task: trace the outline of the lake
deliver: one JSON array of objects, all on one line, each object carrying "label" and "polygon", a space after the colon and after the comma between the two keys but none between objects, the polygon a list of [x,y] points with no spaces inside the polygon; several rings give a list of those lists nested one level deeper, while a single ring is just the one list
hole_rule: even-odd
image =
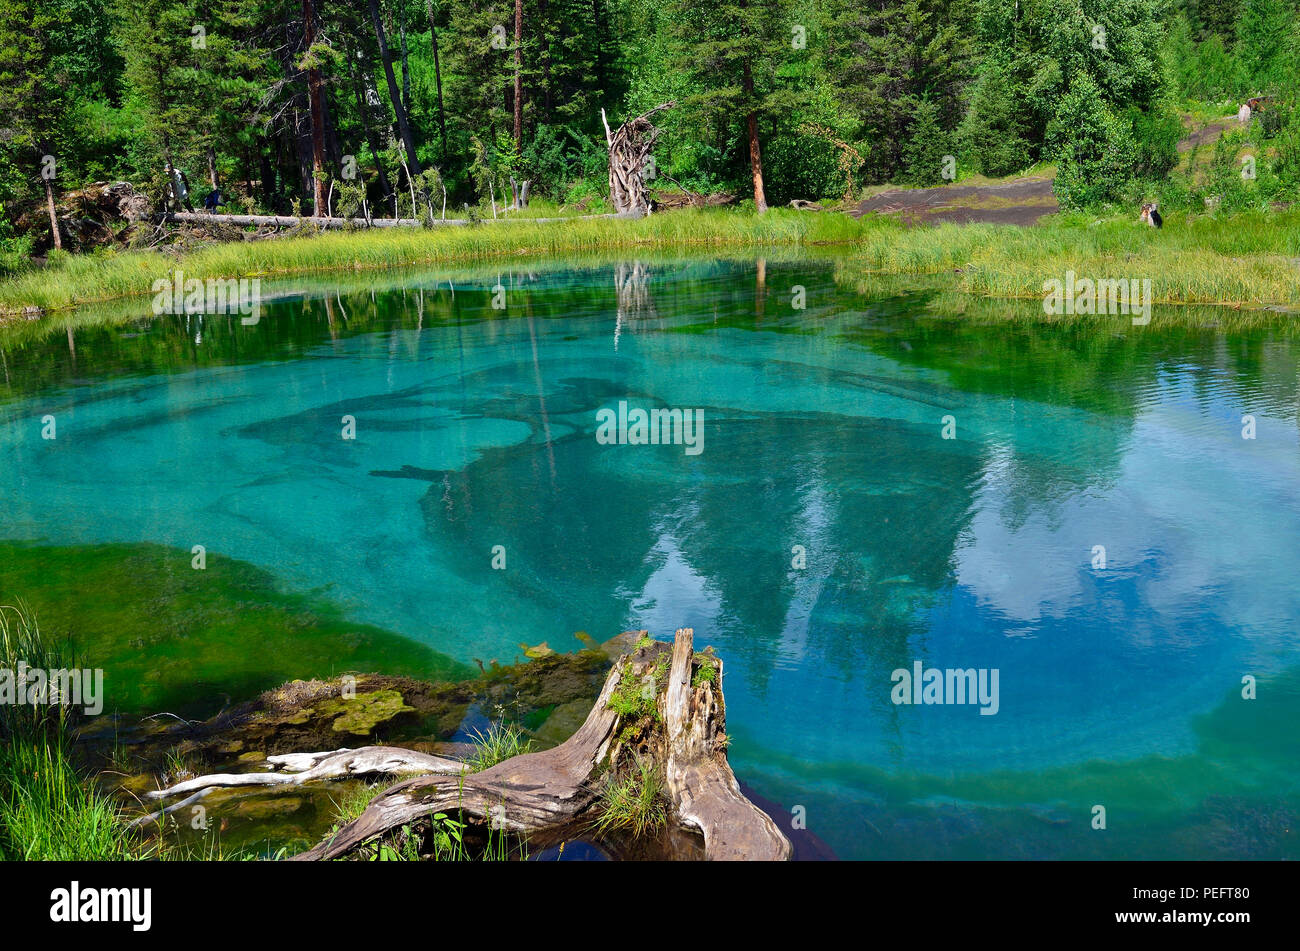
[{"label": "lake", "polygon": [[[352,276],[274,298],[251,326],[230,316],[153,316],[145,299],[128,320],[51,321],[0,330],[0,601],[30,600],[47,630],[74,635],[85,663],[104,668],[110,709],[206,712],[286,679],[368,668],[426,676],[461,675],[544,641],[560,652],[641,627],[663,640],[687,625],[724,659],[730,756],[738,777],[848,858],[1300,858],[1300,431],[1297,426],[1300,343],[1282,321],[1233,327],[1223,312],[1160,309],[1146,327],[1118,317],[1044,321],[1039,302],[958,302],[931,281],[873,286],[844,259],[774,256],[766,260],[674,258]],[[955,700],[949,669],[983,676],[986,702],[900,703],[895,672],[935,669],[945,681],[933,695],[908,686],[904,698]],[[658,443],[642,442],[634,425],[598,440],[599,417],[672,409],[699,427],[693,446],[666,415]]]}]

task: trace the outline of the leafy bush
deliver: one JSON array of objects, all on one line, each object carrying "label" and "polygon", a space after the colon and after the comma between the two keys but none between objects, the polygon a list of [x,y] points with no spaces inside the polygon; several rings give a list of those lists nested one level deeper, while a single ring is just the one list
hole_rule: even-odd
[{"label": "leafy bush", "polygon": [[1137,161],[1138,147],[1127,119],[1115,115],[1103,102],[1096,84],[1085,74],[1081,74],[1063,99],[1047,131],[1047,148],[1058,160],[1058,172],[1053,188],[1062,207],[1069,209],[1087,207],[1121,199],[1128,193]]},{"label": "leafy bush", "polygon": [[1127,111],[1126,120],[1132,129],[1135,149],[1134,174],[1140,178],[1155,179],[1164,177],[1178,162],[1177,146],[1183,134],[1183,128],[1177,113],[1170,103],[1162,103],[1147,112],[1132,106]]},{"label": "leafy bush", "polygon": [[19,236],[15,237],[0,237],[0,275],[10,275],[26,269],[30,264],[33,241],[30,236]]},{"label": "leafy bush", "polygon": [[794,199],[815,200],[840,197],[845,189],[846,181],[840,167],[837,147],[827,138],[806,130],[793,130],[772,136],[765,144],[763,157],[765,186],[770,204],[785,204]]}]

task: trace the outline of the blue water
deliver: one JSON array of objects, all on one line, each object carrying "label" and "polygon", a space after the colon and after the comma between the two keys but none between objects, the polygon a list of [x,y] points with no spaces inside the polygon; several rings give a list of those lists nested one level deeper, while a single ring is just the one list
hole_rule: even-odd
[{"label": "blue water", "polygon": [[[325,592],[356,620],[385,627],[463,660],[514,660],[521,642],[577,650],[577,630],[602,639],[640,627],[665,640],[685,625],[724,659],[731,760],[742,780],[785,809],[803,808],[809,829],[845,857],[1295,857],[1300,771],[1296,739],[1300,534],[1297,343],[1284,329],[1218,330],[1157,313],[1152,325],[991,323],[953,313],[922,288],[866,296],[836,281],[833,261],[766,262],[658,262],[620,298],[617,266],[471,276],[413,275],[394,289],[288,297],[269,305],[254,328],[224,318],[153,317],[83,333],[79,351],[60,330],[6,352],[0,419],[0,537],[62,545],[145,541],[226,554],[268,568],[287,591]],[[681,445],[599,445],[595,413],[618,404],[703,410],[704,451],[690,456]],[[1000,692],[996,716],[971,705],[895,705],[891,671],[924,666],[997,669]],[[138,334],[175,341],[163,356],[133,357]],[[1260,699],[1241,699],[1242,676],[1258,678]],[[498,279],[508,290],[504,313],[489,306]],[[43,415],[57,418],[57,440],[41,439]],[[807,288],[807,310],[789,305],[794,284]],[[1107,806],[1107,829],[1092,828],[1096,804]],[[1254,416],[1256,438],[1242,439],[1243,414]],[[341,438],[347,415],[356,418],[356,439]],[[494,546],[504,546],[506,568],[493,569]]]}]

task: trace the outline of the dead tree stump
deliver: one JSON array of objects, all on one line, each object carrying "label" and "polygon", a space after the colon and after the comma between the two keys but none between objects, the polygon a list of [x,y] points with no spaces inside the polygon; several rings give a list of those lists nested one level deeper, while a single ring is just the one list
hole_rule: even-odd
[{"label": "dead tree stump", "polygon": [[645,183],[645,166],[660,131],[651,123],[650,117],[675,105],[675,101],[670,101],[627,121],[616,132],[611,133],[603,108],[601,113],[606,133],[609,156],[609,179],[611,199],[617,214],[640,217],[649,213],[650,205]]},{"label": "dead tree stump", "polygon": [[435,813],[458,814],[464,822],[526,836],[555,834],[594,818],[601,793],[614,776],[648,762],[660,773],[672,820],[703,835],[705,859],[788,860],[792,845],[774,821],[743,796],[727,760],[721,660],[710,653],[694,653],[692,629],[677,630],[673,646],[641,635],[636,647],[616,660],[587,719],[569,739],[553,749],[520,755],[473,774],[454,761],[387,746],[267,759],[296,776],[280,773],[201,776],[152,795],[160,801],[218,786],[261,784],[293,784],[331,778],[422,773],[381,792],[359,817],[295,860],[336,859]]}]

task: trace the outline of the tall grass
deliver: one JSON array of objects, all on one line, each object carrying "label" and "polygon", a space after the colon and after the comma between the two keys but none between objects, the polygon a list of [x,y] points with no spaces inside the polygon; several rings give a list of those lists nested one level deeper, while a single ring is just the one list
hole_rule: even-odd
[{"label": "tall grass", "polygon": [[637,838],[664,825],[667,820],[668,813],[662,790],[662,783],[655,764],[647,758],[638,757],[632,766],[611,777],[601,795],[597,808],[594,829],[599,836],[615,832],[626,832]]},{"label": "tall grass", "polygon": [[[42,635],[35,613],[24,601],[13,605],[0,605],[0,670],[12,671],[16,677],[19,664],[24,663],[30,668],[47,670],[76,666],[70,643],[59,643]],[[73,709],[63,704],[37,703],[0,703],[0,736],[31,738],[51,732],[63,732],[70,724]]]},{"label": "tall grass", "polygon": [[[0,704],[0,858],[32,860],[119,860],[144,856],[115,802],[79,773],[73,762],[70,730],[73,717],[71,707],[62,703]],[[0,607],[0,669],[14,672],[22,661],[32,668],[55,669],[75,667],[70,644],[55,642],[43,635],[33,611],[22,603]]]},{"label": "tall grass", "polygon": [[214,244],[177,256],[161,251],[127,252],[67,257],[39,272],[29,272],[0,283],[0,313],[16,314],[32,306],[48,311],[127,296],[152,294],[153,281],[167,277],[179,266],[187,279],[265,277],[343,269],[365,270],[515,255],[554,255],[618,249],[756,247],[852,242],[874,226],[837,214],[799,212],[779,209],[762,216],[733,209],[679,211],[638,220],[586,219],[542,224],[525,220],[467,226],[337,231],[302,237]]},{"label": "tall grass", "polygon": [[1083,278],[1151,279],[1154,301],[1169,303],[1218,303],[1243,306],[1300,305],[1300,211],[1255,212],[1223,217],[1173,215],[1159,231],[1125,218],[1090,220],[1081,216],[1064,216],[1032,229],[985,224],[913,229],[901,234],[871,233],[859,244],[857,262],[862,290],[868,290],[874,274],[954,273],[957,289],[968,294],[1001,298],[1042,298],[1044,280],[1064,279],[1067,269]]},{"label": "tall grass", "polygon": [[67,740],[59,734],[46,738],[9,737],[0,755],[0,856],[7,860],[122,860],[143,857],[142,851],[127,828],[117,804],[81,776],[70,761]]},{"label": "tall grass", "polygon": [[1217,303],[1246,306],[1300,305],[1300,209],[1218,216],[1170,215],[1161,231],[1142,226],[1131,216],[1094,219],[1079,214],[1056,216],[1033,228],[983,224],[909,228],[892,219],[775,209],[762,217],[739,209],[692,209],[654,215],[643,220],[585,219],[543,224],[526,220],[458,227],[365,230],[208,245],[183,254],[154,251],[64,257],[48,268],[0,281],[0,318],[33,307],[48,311],[151,294],[153,282],[179,268],[187,279],[269,278],[341,271],[361,272],[508,257],[667,252],[801,249],[832,244],[853,250],[865,287],[875,275],[949,274],[957,291],[971,295],[1004,298],[1041,297],[1043,281],[1073,269],[1079,276],[1151,279],[1156,302]]}]

